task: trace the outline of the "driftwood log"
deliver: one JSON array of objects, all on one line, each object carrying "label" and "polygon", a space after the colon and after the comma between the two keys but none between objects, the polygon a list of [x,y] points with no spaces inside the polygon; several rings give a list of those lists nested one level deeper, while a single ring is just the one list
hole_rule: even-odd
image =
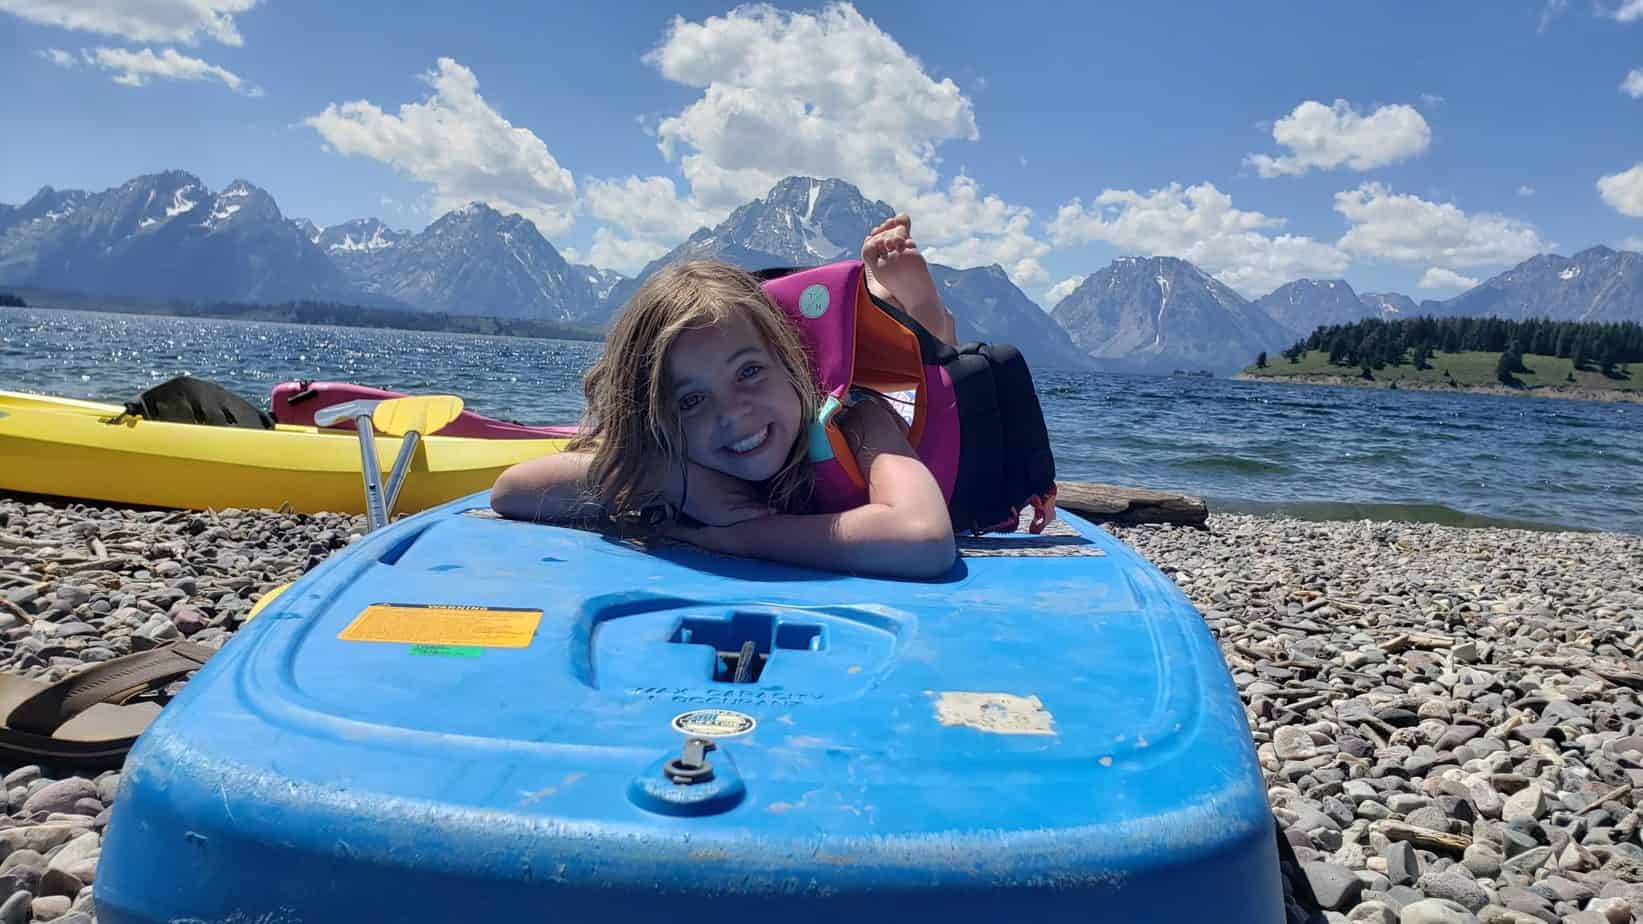
[{"label": "driftwood log", "polygon": [[1201,498],[1149,490],[1090,483],[1060,481],[1057,485],[1056,505],[1095,522],[1109,522],[1124,525],[1149,524],[1169,524],[1206,528],[1208,509]]}]

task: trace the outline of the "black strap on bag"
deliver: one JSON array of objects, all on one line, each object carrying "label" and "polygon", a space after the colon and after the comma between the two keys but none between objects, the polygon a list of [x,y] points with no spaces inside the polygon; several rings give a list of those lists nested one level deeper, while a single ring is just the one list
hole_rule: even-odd
[{"label": "black strap on bag", "polygon": [[235,427],[258,430],[273,429],[275,425],[273,417],[231,392],[213,383],[186,376],[179,376],[145,391],[124,407],[125,414],[140,416],[148,420],[177,423]]}]

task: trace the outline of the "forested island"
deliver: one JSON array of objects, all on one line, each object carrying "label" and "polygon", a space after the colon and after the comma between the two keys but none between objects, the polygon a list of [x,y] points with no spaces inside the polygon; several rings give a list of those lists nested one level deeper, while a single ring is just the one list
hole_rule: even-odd
[{"label": "forested island", "polygon": [[[565,340],[596,341],[603,339],[603,331],[596,326],[549,321],[371,307],[342,303],[302,300],[272,304],[229,302],[183,302],[127,297],[85,295],[77,293],[34,293],[30,298],[33,307],[118,313],[366,328],[382,328]],[[24,307],[22,298],[14,295],[18,307]]]},{"label": "forested island", "polygon": [[1395,388],[1461,390],[1609,399],[1643,400],[1643,384],[1629,366],[1643,361],[1643,326],[1633,322],[1597,323],[1534,319],[1515,321],[1491,317],[1418,317],[1397,320],[1369,319],[1350,324],[1321,326],[1270,361],[1264,352],[1237,377],[1333,384],[1349,384]]},{"label": "forested island", "polygon": [[26,301],[20,297],[8,292],[0,292],[0,307],[27,307]]}]

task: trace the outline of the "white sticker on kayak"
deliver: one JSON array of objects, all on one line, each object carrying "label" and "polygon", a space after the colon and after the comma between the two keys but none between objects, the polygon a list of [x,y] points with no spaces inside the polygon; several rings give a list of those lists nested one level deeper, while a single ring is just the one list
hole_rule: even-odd
[{"label": "white sticker on kayak", "polygon": [[756,720],[750,715],[725,709],[703,709],[686,712],[674,717],[671,724],[675,730],[688,735],[715,738],[739,736],[752,731],[756,726]]},{"label": "white sticker on kayak", "polygon": [[948,692],[940,693],[935,705],[937,718],[942,725],[970,727],[984,732],[1007,734],[1054,735],[1053,717],[1045,708],[1036,695],[1026,697],[1005,693]]}]

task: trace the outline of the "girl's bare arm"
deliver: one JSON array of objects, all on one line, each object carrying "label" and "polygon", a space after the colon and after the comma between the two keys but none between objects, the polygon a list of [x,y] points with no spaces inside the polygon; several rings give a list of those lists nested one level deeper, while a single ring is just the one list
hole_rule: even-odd
[{"label": "girl's bare arm", "polygon": [[586,480],[592,453],[563,451],[518,463],[504,471],[492,488],[491,503],[493,510],[504,517],[527,520],[562,520],[601,516],[605,511],[597,496],[589,492]]}]

